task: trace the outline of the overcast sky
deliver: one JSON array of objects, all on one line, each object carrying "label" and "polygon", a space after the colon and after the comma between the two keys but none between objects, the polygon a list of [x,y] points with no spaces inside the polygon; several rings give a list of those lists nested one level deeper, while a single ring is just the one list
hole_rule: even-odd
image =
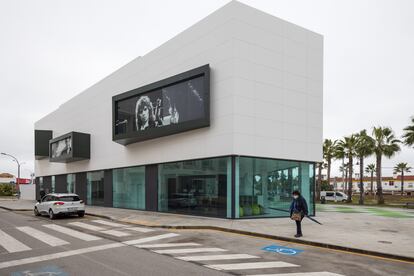
[{"label": "overcast sky", "polygon": [[[213,0],[197,1],[193,0],[109,1],[74,0],[60,1],[0,0],[0,151],[14,154],[22,163],[22,175],[27,177],[34,171],[33,128],[34,122],[55,109],[63,103],[138,56],[142,56],[227,3],[229,0]],[[373,125],[391,126],[399,137],[414,112],[414,1],[407,0],[369,1],[265,0],[243,0],[241,2],[324,35],[324,138],[336,139],[365,128],[371,131]],[[407,162],[414,167],[414,149],[403,147],[402,152],[391,160],[383,162],[385,167],[392,167],[398,162]],[[8,157],[0,156],[0,172],[17,173],[16,165]],[[391,175],[391,169],[385,169],[384,174]],[[338,170],[334,164],[334,174]]]}]

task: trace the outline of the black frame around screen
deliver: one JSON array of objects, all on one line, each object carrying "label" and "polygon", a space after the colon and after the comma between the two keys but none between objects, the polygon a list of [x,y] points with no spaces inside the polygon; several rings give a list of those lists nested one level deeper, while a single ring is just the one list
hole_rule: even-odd
[{"label": "black frame around screen", "polygon": [[[49,162],[55,162],[66,163],[78,161],[88,159],[90,159],[90,134],[77,132],[70,132],[50,140],[49,143]],[[52,157],[52,144],[61,140],[68,138],[70,136],[72,145],[72,149],[69,155],[56,157]]]},{"label": "black frame around screen", "polygon": [[[174,134],[195,129],[206,127],[210,126],[210,68],[208,64],[182,73],[159,81],[112,97],[112,137],[113,141],[123,145],[126,145],[137,142]],[[121,134],[116,134],[115,124],[116,120],[116,111],[117,102],[142,94],[148,93],[164,87],[169,86],[198,77],[203,77],[204,109],[205,113],[203,118],[194,120],[181,122],[177,124],[164,126],[162,127],[149,129],[142,132],[131,131]]]}]

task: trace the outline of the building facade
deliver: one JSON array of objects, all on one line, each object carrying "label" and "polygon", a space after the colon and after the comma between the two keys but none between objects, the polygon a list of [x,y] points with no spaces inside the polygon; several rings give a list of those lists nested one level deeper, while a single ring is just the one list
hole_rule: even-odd
[{"label": "building facade", "polygon": [[144,56],[134,60],[62,105],[56,110],[35,123],[35,163],[37,191],[76,192],[90,205],[95,205],[228,218],[273,217],[286,216],[293,190],[300,190],[314,214],[315,162],[322,160],[322,111],[323,39],[320,35],[240,3],[233,1]]}]

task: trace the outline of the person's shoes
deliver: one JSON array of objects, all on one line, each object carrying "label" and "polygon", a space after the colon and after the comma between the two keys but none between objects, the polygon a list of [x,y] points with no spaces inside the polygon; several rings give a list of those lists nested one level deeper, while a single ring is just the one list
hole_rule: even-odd
[{"label": "person's shoes", "polygon": [[295,237],[298,238],[304,236],[301,234],[296,234]]}]

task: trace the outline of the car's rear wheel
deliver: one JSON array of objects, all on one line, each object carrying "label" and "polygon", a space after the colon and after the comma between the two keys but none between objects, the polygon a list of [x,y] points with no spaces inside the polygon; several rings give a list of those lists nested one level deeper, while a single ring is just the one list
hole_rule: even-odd
[{"label": "car's rear wheel", "polygon": [[34,212],[35,216],[40,216],[41,215],[38,210],[36,206],[34,209]]},{"label": "car's rear wheel", "polygon": [[56,215],[54,214],[52,209],[50,209],[49,212],[49,218],[53,220],[54,219],[56,218]]},{"label": "car's rear wheel", "polygon": [[80,211],[82,212],[78,212],[78,216],[80,217],[84,217],[85,213],[84,211]]}]

